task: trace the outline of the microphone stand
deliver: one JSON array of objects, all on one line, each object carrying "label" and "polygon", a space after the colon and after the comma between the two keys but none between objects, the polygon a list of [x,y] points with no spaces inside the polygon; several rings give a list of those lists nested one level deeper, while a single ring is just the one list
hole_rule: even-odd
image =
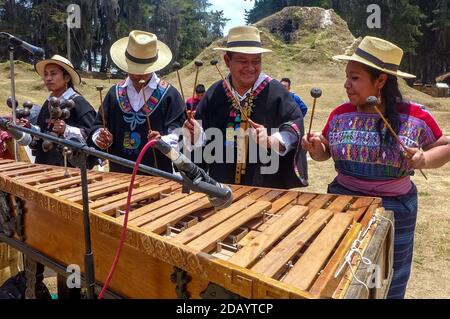
[{"label": "microphone stand", "polygon": [[[14,41],[14,37],[9,34],[5,32],[0,32],[0,36],[3,35],[8,37],[8,46],[10,66],[10,74],[11,88],[12,110],[12,120],[15,125],[16,122],[16,100],[15,73],[14,56],[16,49],[20,44]],[[20,156],[17,142],[14,139],[13,143],[14,149],[14,157],[16,161],[20,161]],[[33,59],[35,59],[37,55],[33,54]]]},{"label": "microphone stand", "polygon": [[[4,119],[0,119],[0,128],[7,130],[13,130],[32,135],[52,142],[67,147],[75,152],[83,152],[88,155],[108,160],[123,166],[131,168],[134,168],[135,162],[104,152],[98,150],[85,144],[70,140],[64,139],[13,124]],[[203,181],[187,182],[187,184],[183,177],[154,168],[146,165],[140,164],[139,167],[139,171],[158,177],[162,177],[189,187],[192,190],[196,192],[200,192],[212,197],[216,197],[221,199],[225,199],[229,198],[231,191],[216,186]]]},{"label": "microphone stand", "polygon": [[[11,88],[12,108],[12,120],[15,125],[16,122],[16,103],[15,92],[16,94],[15,82],[14,55],[16,47],[10,37],[8,48],[9,53],[10,69]],[[16,161],[20,161],[18,149],[18,145],[16,140],[13,141],[14,153],[14,157]]]}]

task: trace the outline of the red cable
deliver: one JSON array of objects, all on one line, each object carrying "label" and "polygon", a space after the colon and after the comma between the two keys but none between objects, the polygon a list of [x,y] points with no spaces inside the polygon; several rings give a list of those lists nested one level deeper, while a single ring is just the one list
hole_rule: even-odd
[{"label": "red cable", "polygon": [[119,260],[125,239],[127,227],[129,211],[130,209],[132,192],[133,188],[134,181],[138,170],[138,167],[143,157],[147,150],[155,144],[158,140],[150,140],[144,147],[139,154],[138,158],[136,161],[131,178],[128,194],[125,215],[124,221],[121,234],[118,248],[111,268],[104,285],[97,299],[103,299],[105,293],[108,287],[116,268],[117,264]]}]

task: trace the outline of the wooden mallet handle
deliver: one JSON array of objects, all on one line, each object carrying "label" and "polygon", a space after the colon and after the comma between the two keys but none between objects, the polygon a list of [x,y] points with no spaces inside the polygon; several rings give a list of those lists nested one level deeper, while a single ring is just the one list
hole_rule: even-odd
[{"label": "wooden mallet handle", "polygon": [[181,67],[180,63],[176,61],[173,63],[173,67],[174,67],[176,71],[179,84],[183,100],[185,103],[185,98],[183,89],[181,79],[179,72],[179,70]]},{"label": "wooden mallet handle", "polygon": [[310,123],[308,132],[308,136],[309,136],[311,132],[315,109],[317,99],[321,97],[322,95],[322,90],[319,88],[312,88],[310,92],[311,96],[314,98],[312,111],[311,112]]},{"label": "wooden mallet handle", "polygon": [[[403,143],[390,124],[379,109],[378,106],[378,101],[377,97],[373,96],[369,96],[366,101],[366,105],[374,107],[374,108],[381,118],[389,130],[393,135],[398,142],[402,147],[407,157],[409,158],[410,156],[407,152],[407,146]],[[427,177],[421,169],[419,169],[419,170],[425,179],[429,179]]]}]

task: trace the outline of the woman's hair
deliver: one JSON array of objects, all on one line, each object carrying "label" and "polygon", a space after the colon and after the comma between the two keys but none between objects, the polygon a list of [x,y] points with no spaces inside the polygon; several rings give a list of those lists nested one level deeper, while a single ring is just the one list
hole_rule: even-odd
[{"label": "woman's hair", "polygon": [[[385,116],[387,120],[390,124],[398,136],[400,128],[400,120],[399,115],[397,111],[397,105],[403,101],[403,98],[398,85],[397,77],[393,75],[385,74],[389,76],[388,77],[386,82],[381,91],[381,98],[384,103],[385,107]],[[378,129],[380,136],[380,146],[384,144],[389,146],[393,146],[397,144],[397,142],[395,138],[389,130],[387,130],[386,135],[382,134],[382,130],[381,129],[384,124],[381,118],[378,124]],[[376,81],[383,72],[374,68],[366,66],[366,68],[371,77],[372,81]]]}]

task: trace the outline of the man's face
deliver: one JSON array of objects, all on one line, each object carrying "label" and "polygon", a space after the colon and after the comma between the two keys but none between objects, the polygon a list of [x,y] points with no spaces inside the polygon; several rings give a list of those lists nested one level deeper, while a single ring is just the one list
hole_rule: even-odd
[{"label": "man's face", "polygon": [[230,71],[232,77],[233,85],[240,88],[251,88],[258,78],[261,72],[262,66],[262,54],[253,54],[233,53],[231,58],[225,53],[224,59],[226,64]]},{"label": "man's face", "polygon": [[153,74],[153,73],[150,74],[139,75],[133,74],[128,74],[129,77],[132,82],[134,87],[136,88],[140,88],[141,86],[140,81],[142,80],[146,81],[145,82],[146,85],[151,78]]},{"label": "man's face", "polygon": [[202,100],[205,94],[205,92],[200,93],[196,92],[196,98],[200,100]]},{"label": "man's face", "polygon": [[288,82],[283,81],[281,82],[280,82],[285,89],[289,92],[290,90],[290,86]]}]

